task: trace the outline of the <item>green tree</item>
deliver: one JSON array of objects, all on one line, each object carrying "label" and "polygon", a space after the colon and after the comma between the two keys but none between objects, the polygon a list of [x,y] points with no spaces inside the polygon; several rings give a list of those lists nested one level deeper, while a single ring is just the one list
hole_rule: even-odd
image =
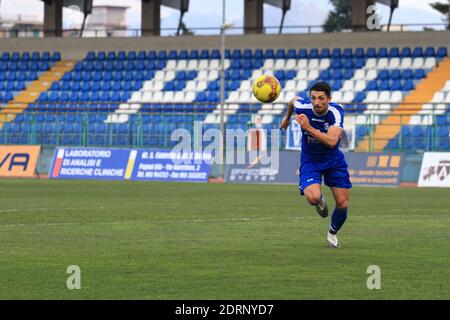
[{"label": "green tree", "polygon": [[448,25],[446,27],[449,31],[450,29],[450,1],[446,3],[439,2],[431,3],[430,6],[444,15],[443,21]]},{"label": "green tree", "polygon": [[325,32],[336,32],[347,29],[351,29],[352,25],[352,14],[351,16],[352,8],[352,0],[330,0],[331,4],[334,6],[334,10],[330,11],[326,20],[323,26]]}]

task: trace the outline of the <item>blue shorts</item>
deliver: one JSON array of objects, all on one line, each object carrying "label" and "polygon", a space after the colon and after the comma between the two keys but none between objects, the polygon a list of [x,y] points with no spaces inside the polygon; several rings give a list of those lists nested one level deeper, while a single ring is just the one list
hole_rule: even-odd
[{"label": "blue shorts", "polygon": [[304,191],[310,184],[322,184],[322,176],[323,176],[325,184],[330,187],[344,188],[349,189],[352,187],[348,170],[348,166],[343,154],[336,159],[320,162],[302,158],[300,168],[299,189],[302,195],[304,195]]}]

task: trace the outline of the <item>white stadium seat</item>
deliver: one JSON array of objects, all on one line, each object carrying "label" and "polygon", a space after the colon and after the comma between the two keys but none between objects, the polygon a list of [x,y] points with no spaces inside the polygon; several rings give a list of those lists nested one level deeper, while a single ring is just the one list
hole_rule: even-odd
[{"label": "white stadium seat", "polygon": [[156,91],[158,92],[154,92],[152,99],[152,101],[157,102],[162,102],[163,100],[163,92],[161,91]]},{"label": "white stadium seat", "polygon": [[377,78],[377,70],[373,69],[369,69],[371,70],[368,70],[366,74],[366,78],[364,78],[368,81],[373,80]]},{"label": "white stadium seat", "polygon": [[296,69],[296,65],[297,63],[295,59],[288,59],[286,63],[285,68],[288,70]]},{"label": "white stadium seat", "polygon": [[378,58],[377,65],[377,69],[384,69],[388,67],[389,62],[387,58],[380,58],[379,60]]},{"label": "white stadium seat", "polygon": [[393,91],[391,94],[390,98],[390,102],[395,103],[400,103],[403,99],[403,95],[402,91]]},{"label": "white stadium seat", "polygon": [[302,70],[306,69],[308,66],[308,60],[306,59],[300,59],[299,61],[298,59],[297,65],[297,69]]},{"label": "white stadium seat", "polygon": [[166,71],[164,75],[164,81],[173,81],[171,80],[175,79],[175,77],[176,75],[174,71],[171,70],[167,71]]},{"label": "white stadium seat", "polygon": [[181,60],[178,60],[177,66],[177,70],[186,70],[187,66],[187,60],[183,60],[185,59]]},{"label": "white stadium seat", "polygon": [[435,93],[431,101],[432,102],[438,103],[442,103],[445,97],[443,92],[441,91],[439,91]]},{"label": "white stadium seat", "polygon": [[328,69],[330,67],[331,63],[330,59],[321,59],[319,65],[319,69],[323,70],[324,69]]},{"label": "white stadium seat", "polygon": [[336,91],[332,93],[332,101],[334,102],[338,102],[336,103],[342,102],[342,99],[343,95],[341,91]]},{"label": "white stadium seat", "polygon": [[377,59],[373,58],[368,58],[367,60],[364,68],[367,69],[373,69],[377,67]]},{"label": "white stadium seat", "polygon": [[189,60],[187,68],[189,70],[197,70],[198,68],[198,60],[192,59],[194,60]]},{"label": "white stadium seat", "polygon": [[140,102],[142,97],[142,93],[138,91],[139,92],[133,92],[133,93],[129,101],[130,102]]},{"label": "white stadium seat", "polygon": [[[296,88],[295,88],[297,92],[299,92],[303,91],[307,89],[308,82],[305,80],[298,80],[296,86]],[[307,77],[305,75],[305,77],[303,79]]]},{"label": "white stadium seat", "polygon": [[444,87],[443,91],[450,92],[450,80],[447,80]]},{"label": "white stadium seat", "polygon": [[199,71],[201,70],[205,70],[209,69],[209,60],[205,59],[203,59],[199,61],[198,65],[198,69]]},{"label": "white stadium seat", "polygon": [[366,84],[367,85],[365,80],[358,80],[357,82],[356,80],[355,86],[353,91],[360,92],[358,91],[362,91],[366,88]]},{"label": "white stadium seat", "polygon": [[219,71],[215,70],[211,70],[208,75],[208,81],[213,81],[218,79],[219,77]]},{"label": "white stadium seat", "polygon": [[344,93],[342,98],[342,102],[345,103],[349,103],[353,101],[355,96],[354,97],[354,92],[352,91],[348,91]]},{"label": "white stadium seat", "polygon": [[378,98],[378,91],[369,91],[364,100],[364,102],[368,103],[377,102]]},{"label": "white stadium seat", "polygon": [[164,82],[162,81],[155,81],[153,84],[153,91],[159,91],[163,90],[164,84]]},{"label": "white stadium seat", "polygon": [[401,63],[400,68],[403,69],[408,69],[412,67],[412,59],[408,57],[401,59]]},{"label": "white stadium seat", "polygon": [[276,59],[274,64],[274,68],[277,69],[284,69],[285,67],[285,63],[286,63],[285,59]]},{"label": "white stadium seat", "polygon": [[315,80],[319,77],[319,73],[318,69],[313,69],[308,72],[307,80]]},{"label": "white stadium seat", "polygon": [[191,91],[188,91],[185,95],[185,101],[188,102],[192,102],[194,101],[196,96],[195,92]]},{"label": "white stadium seat", "polygon": [[428,57],[427,59],[426,57],[425,64],[425,68],[430,69],[434,68],[436,65],[436,58],[432,57]]},{"label": "white stadium seat", "polygon": [[296,76],[296,79],[301,80],[306,80],[308,75],[308,71],[305,69],[299,69],[299,70]]},{"label": "white stadium seat", "polygon": [[287,81],[286,82],[285,87],[282,89],[289,91],[294,91],[295,89],[296,84],[295,80],[289,80]]},{"label": "white stadium seat", "polygon": [[210,59],[208,68],[211,69],[219,69],[220,67],[220,60],[216,59],[212,60],[211,61]]},{"label": "white stadium seat", "polygon": [[400,58],[394,57],[389,60],[389,68],[394,69],[396,69],[400,67]]},{"label": "white stadium seat", "polygon": [[168,60],[166,64],[166,69],[168,70],[172,70],[176,69],[177,63],[177,61],[175,60]]},{"label": "white stadium seat", "polygon": [[272,69],[274,66],[274,59],[266,59],[263,66],[263,69]]},{"label": "white stadium seat", "polygon": [[148,102],[152,102],[153,93],[151,92],[144,92],[141,99],[141,102],[147,103]]},{"label": "white stadium seat", "polygon": [[356,80],[361,80],[365,79],[365,70],[363,69],[357,69],[355,73],[353,78]]},{"label": "white stadium seat", "polygon": [[424,68],[425,62],[424,63],[424,58],[420,57],[418,57],[413,60],[412,68],[417,69],[419,69]]},{"label": "white stadium seat", "polygon": [[319,69],[319,59],[310,59],[308,64],[308,68],[311,69]]},{"label": "white stadium seat", "polygon": [[154,79],[157,80],[162,80],[164,79],[164,75],[165,75],[164,71],[160,70],[158,70],[155,74]]}]

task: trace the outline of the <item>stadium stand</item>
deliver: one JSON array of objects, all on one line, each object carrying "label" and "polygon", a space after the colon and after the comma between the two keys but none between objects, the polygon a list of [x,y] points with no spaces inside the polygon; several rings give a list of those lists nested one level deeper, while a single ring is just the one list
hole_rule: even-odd
[{"label": "stadium stand", "polygon": [[[203,120],[206,128],[217,127],[220,121],[220,50],[89,51],[81,61],[61,61],[61,53],[5,52],[1,54],[0,85],[0,101],[6,105],[4,113],[17,108],[15,117],[6,117],[0,136],[0,143],[20,144],[33,143],[48,145],[119,145],[169,146],[168,133],[180,126],[191,128],[194,120]],[[429,150],[435,148],[448,149],[448,135],[450,94],[449,65],[446,47],[359,47],[353,48],[269,49],[234,49],[225,51],[225,120],[228,128],[247,128],[251,114],[260,114],[264,128],[277,127],[288,100],[297,95],[306,98],[312,82],[321,80],[329,82],[333,90],[333,100],[342,104],[346,112],[355,115],[357,147],[362,150],[369,148],[368,134],[377,136],[376,149],[416,148]],[[273,74],[280,80],[283,90],[277,101],[271,104],[257,103],[251,92],[252,81],[262,74]],[[57,77],[45,78],[46,74],[61,66],[66,68],[57,70]],[[414,110],[414,114],[402,115],[401,109]],[[431,125],[436,122],[444,127],[435,130]],[[392,122],[393,116],[398,119],[401,114],[401,123]],[[417,107],[419,100],[428,102]],[[161,111],[166,115],[162,120]],[[44,83],[40,88],[35,85]]]}]

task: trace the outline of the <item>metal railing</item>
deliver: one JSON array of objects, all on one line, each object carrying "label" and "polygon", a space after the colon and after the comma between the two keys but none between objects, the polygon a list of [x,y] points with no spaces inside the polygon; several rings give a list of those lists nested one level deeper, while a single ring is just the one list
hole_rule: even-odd
[{"label": "metal railing", "polygon": [[[178,28],[139,29],[135,28],[129,28],[125,29],[123,27],[119,28],[91,29],[88,28],[83,30],[83,37],[92,37],[96,38],[113,37],[140,37],[150,35],[177,36]],[[72,28],[59,30],[44,29],[43,27],[29,26],[24,27],[7,29],[0,29],[0,38],[40,38],[50,36],[75,37],[80,37],[81,30]],[[445,30],[447,26],[445,23],[410,23],[406,24],[390,24],[390,32],[419,31],[426,31]],[[249,27],[235,26],[227,29],[226,33],[230,35],[234,34],[255,33],[259,33],[272,34],[279,33],[280,26],[265,26]],[[287,34],[291,33],[300,34],[322,33],[324,30],[322,25],[291,25],[282,27],[282,33]],[[221,29],[220,25],[212,27],[190,27],[189,30],[193,35],[220,35]],[[366,28],[366,25],[351,26],[357,30],[362,30],[371,31]],[[387,31],[387,24],[383,24],[378,31]],[[351,29],[342,31],[345,32],[351,31]],[[183,36],[182,32],[179,36]]]},{"label": "metal railing", "polygon": [[[161,148],[171,148],[180,141],[171,141],[171,134],[177,129],[185,129],[192,135],[196,125],[201,124],[202,133],[211,128],[220,129],[219,119],[210,116],[217,109],[217,104],[196,104],[134,104],[136,111],[124,104],[118,109],[119,104],[32,104],[26,111],[21,113],[10,106],[0,111],[0,144],[37,144],[47,146],[63,145],[74,146],[156,147]],[[449,150],[450,107],[436,108],[443,104],[436,104],[434,108],[417,118],[417,110],[405,111],[401,114],[395,115],[390,111],[382,110],[373,110],[369,113],[361,112],[357,105],[346,107],[345,125],[346,139],[349,144],[348,148],[360,151],[380,151],[386,147],[391,150],[409,152],[418,152],[438,150]],[[242,104],[237,111],[225,108],[225,129],[240,129],[244,131],[257,126],[267,130],[267,140],[270,147],[271,129],[278,129],[285,111],[278,109],[264,115],[257,112],[262,109],[260,104]],[[286,141],[286,131],[282,130],[279,137],[279,144],[284,149]],[[394,120],[384,125],[383,120],[390,115]],[[388,134],[394,126],[396,135]],[[365,144],[360,144],[364,139],[369,141]],[[413,122],[411,116],[416,116]]]}]

